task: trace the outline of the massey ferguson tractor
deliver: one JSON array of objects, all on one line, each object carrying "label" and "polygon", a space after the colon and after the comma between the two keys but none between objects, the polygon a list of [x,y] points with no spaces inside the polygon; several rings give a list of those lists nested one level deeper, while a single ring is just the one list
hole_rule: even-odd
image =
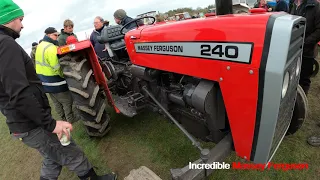
[{"label": "massey ferguson tractor", "polygon": [[[65,78],[89,135],[103,137],[110,129],[110,117],[106,110],[107,105],[117,112],[129,117],[133,117],[144,111],[151,111],[165,115],[169,119],[179,128],[199,151],[200,157],[195,163],[211,163],[221,161],[233,151],[240,157],[248,161],[265,164],[271,161],[285,135],[293,134],[300,128],[306,117],[307,111],[307,99],[302,89],[298,84],[300,75],[305,27],[306,22],[304,18],[281,12],[273,13],[263,12],[244,14],[232,14],[232,0],[216,0],[216,10],[217,16],[190,20],[158,25],[150,24],[127,30],[128,25],[140,21],[143,17],[135,19],[124,26],[119,25],[107,27],[102,31],[99,41],[105,45],[110,57],[106,59],[101,59],[97,57],[89,40],[71,43],[58,49],[58,53]],[[201,179],[210,174],[213,170],[191,170],[187,166],[183,168],[171,169],[172,179]],[[216,143],[214,148],[210,150],[202,147],[199,140]]]}]

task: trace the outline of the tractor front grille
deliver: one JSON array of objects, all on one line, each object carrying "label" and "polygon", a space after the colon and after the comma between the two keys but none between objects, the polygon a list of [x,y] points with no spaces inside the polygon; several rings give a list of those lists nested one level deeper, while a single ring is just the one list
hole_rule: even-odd
[{"label": "tractor front grille", "polygon": [[302,49],[303,41],[304,32],[305,26],[305,22],[299,22],[293,26],[292,31],[290,43],[287,60],[287,64],[291,59],[292,61],[292,58],[296,58],[296,54]]},{"label": "tractor front grille", "polygon": [[281,99],[278,117],[276,128],[274,134],[271,148],[269,156],[269,160],[271,158],[285,134],[290,124],[295,103],[297,91],[297,87],[299,83],[299,78],[300,74],[296,76],[297,62],[299,58],[301,58],[303,43],[304,30],[305,22],[299,22],[293,26],[291,37],[291,40],[289,48],[287,62],[286,67],[283,73],[285,77],[286,72],[289,72],[290,76],[289,86],[285,97]]}]

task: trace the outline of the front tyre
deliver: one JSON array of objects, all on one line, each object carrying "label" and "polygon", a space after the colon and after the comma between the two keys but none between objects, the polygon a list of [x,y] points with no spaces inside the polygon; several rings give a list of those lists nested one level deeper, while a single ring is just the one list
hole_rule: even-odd
[{"label": "front tyre", "polygon": [[298,85],[297,90],[297,95],[293,113],[290,125],[286,134],[287,135],[291,135],[297,132],[302,126],[307,116],[308,108],[308,100],[306,95],[304,91],[300,85]]}]

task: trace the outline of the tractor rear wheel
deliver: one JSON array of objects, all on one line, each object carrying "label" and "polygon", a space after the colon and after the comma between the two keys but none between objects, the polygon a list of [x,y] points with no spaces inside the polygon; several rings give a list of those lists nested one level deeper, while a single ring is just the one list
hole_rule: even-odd
[{"label": "tractor rear wheel", "polygon": [[307,116],[308,108],[308,100],[306,95],[304,91],[300,85],[298,85],[297,91],[297,95],[293,113],[290,125],[286,134],[287,135],[291,135],[297,132],[302,126]]},{"label": "tractor rear wheel", "polygon": [[106,100],[104,95],[99,86],[96,82],[93,73],[90,62],[84,56],[78,55],[74,55],[70,53],[60,58],[59,60],[64,76],[66,80],[74,102],[74,104],[78,111],[78,115],[82,120],[86,128],[87,133],[89,136],[100,137],[104,136],[110,129],[109,122],[110,118],[106,110]]}]

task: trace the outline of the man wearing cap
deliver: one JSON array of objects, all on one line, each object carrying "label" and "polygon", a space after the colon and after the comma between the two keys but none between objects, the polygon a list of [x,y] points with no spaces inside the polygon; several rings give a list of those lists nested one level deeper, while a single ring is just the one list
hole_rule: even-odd
[{"label": "man wearing cap", "polygon": [[[133,20],[131,17],[127,16],[127,14],[123,9],[119,9],[114,12],[114,19],[116,23],[123,26],[124,25],[128,23]],[[125,28],[129,30],[136,28],[137,27],[136,23],[132,23],[130,24]]]},{"label": "man wearing cap", "polygon": [[73,106],[73,100],[70,92],[68,88],[66,80],[64,79],[57,55],[57,49],[58,43],[57,39],[59,34],[55,28],[50,27],[45,30],[45,35],[41,42],[38,46],[36,52],[36,72],[41,80],[44,87],[45,92],[49,94],[55,106],[56,111],[60,118],[65,119],[69,122],[72,123],[76,121],[75,117],[73,113],[72,104]]},{"label": "man wearing cap", "polygon": [[[70,170],[75,172],[81,180],[94,179],[114,179],[115,175],[97,176],[91,165],[81,149],[77,147],[73,140],[69,137],[68,130],[72,131],[72,125],[67,122],[53,119],[51,115],[51,109],[43,87],[36,73],[31,59],[21,46],[14,40],[20,37],[20,32],[23,27],[22,22],[24,14],[23,10],[11,0],[1,0],[0,3],[0,92],[0,108],[1,112],[6,118],[6,122],[10,132],[14,137],[19,139],[26,145],[39,151],[43,158],[43,162],[40,175],[40,180],[57,179],[63,166],[67,166]],[[62,146],[59,140],[62,134],[67,135],[71,142],[68,146]]]}]

